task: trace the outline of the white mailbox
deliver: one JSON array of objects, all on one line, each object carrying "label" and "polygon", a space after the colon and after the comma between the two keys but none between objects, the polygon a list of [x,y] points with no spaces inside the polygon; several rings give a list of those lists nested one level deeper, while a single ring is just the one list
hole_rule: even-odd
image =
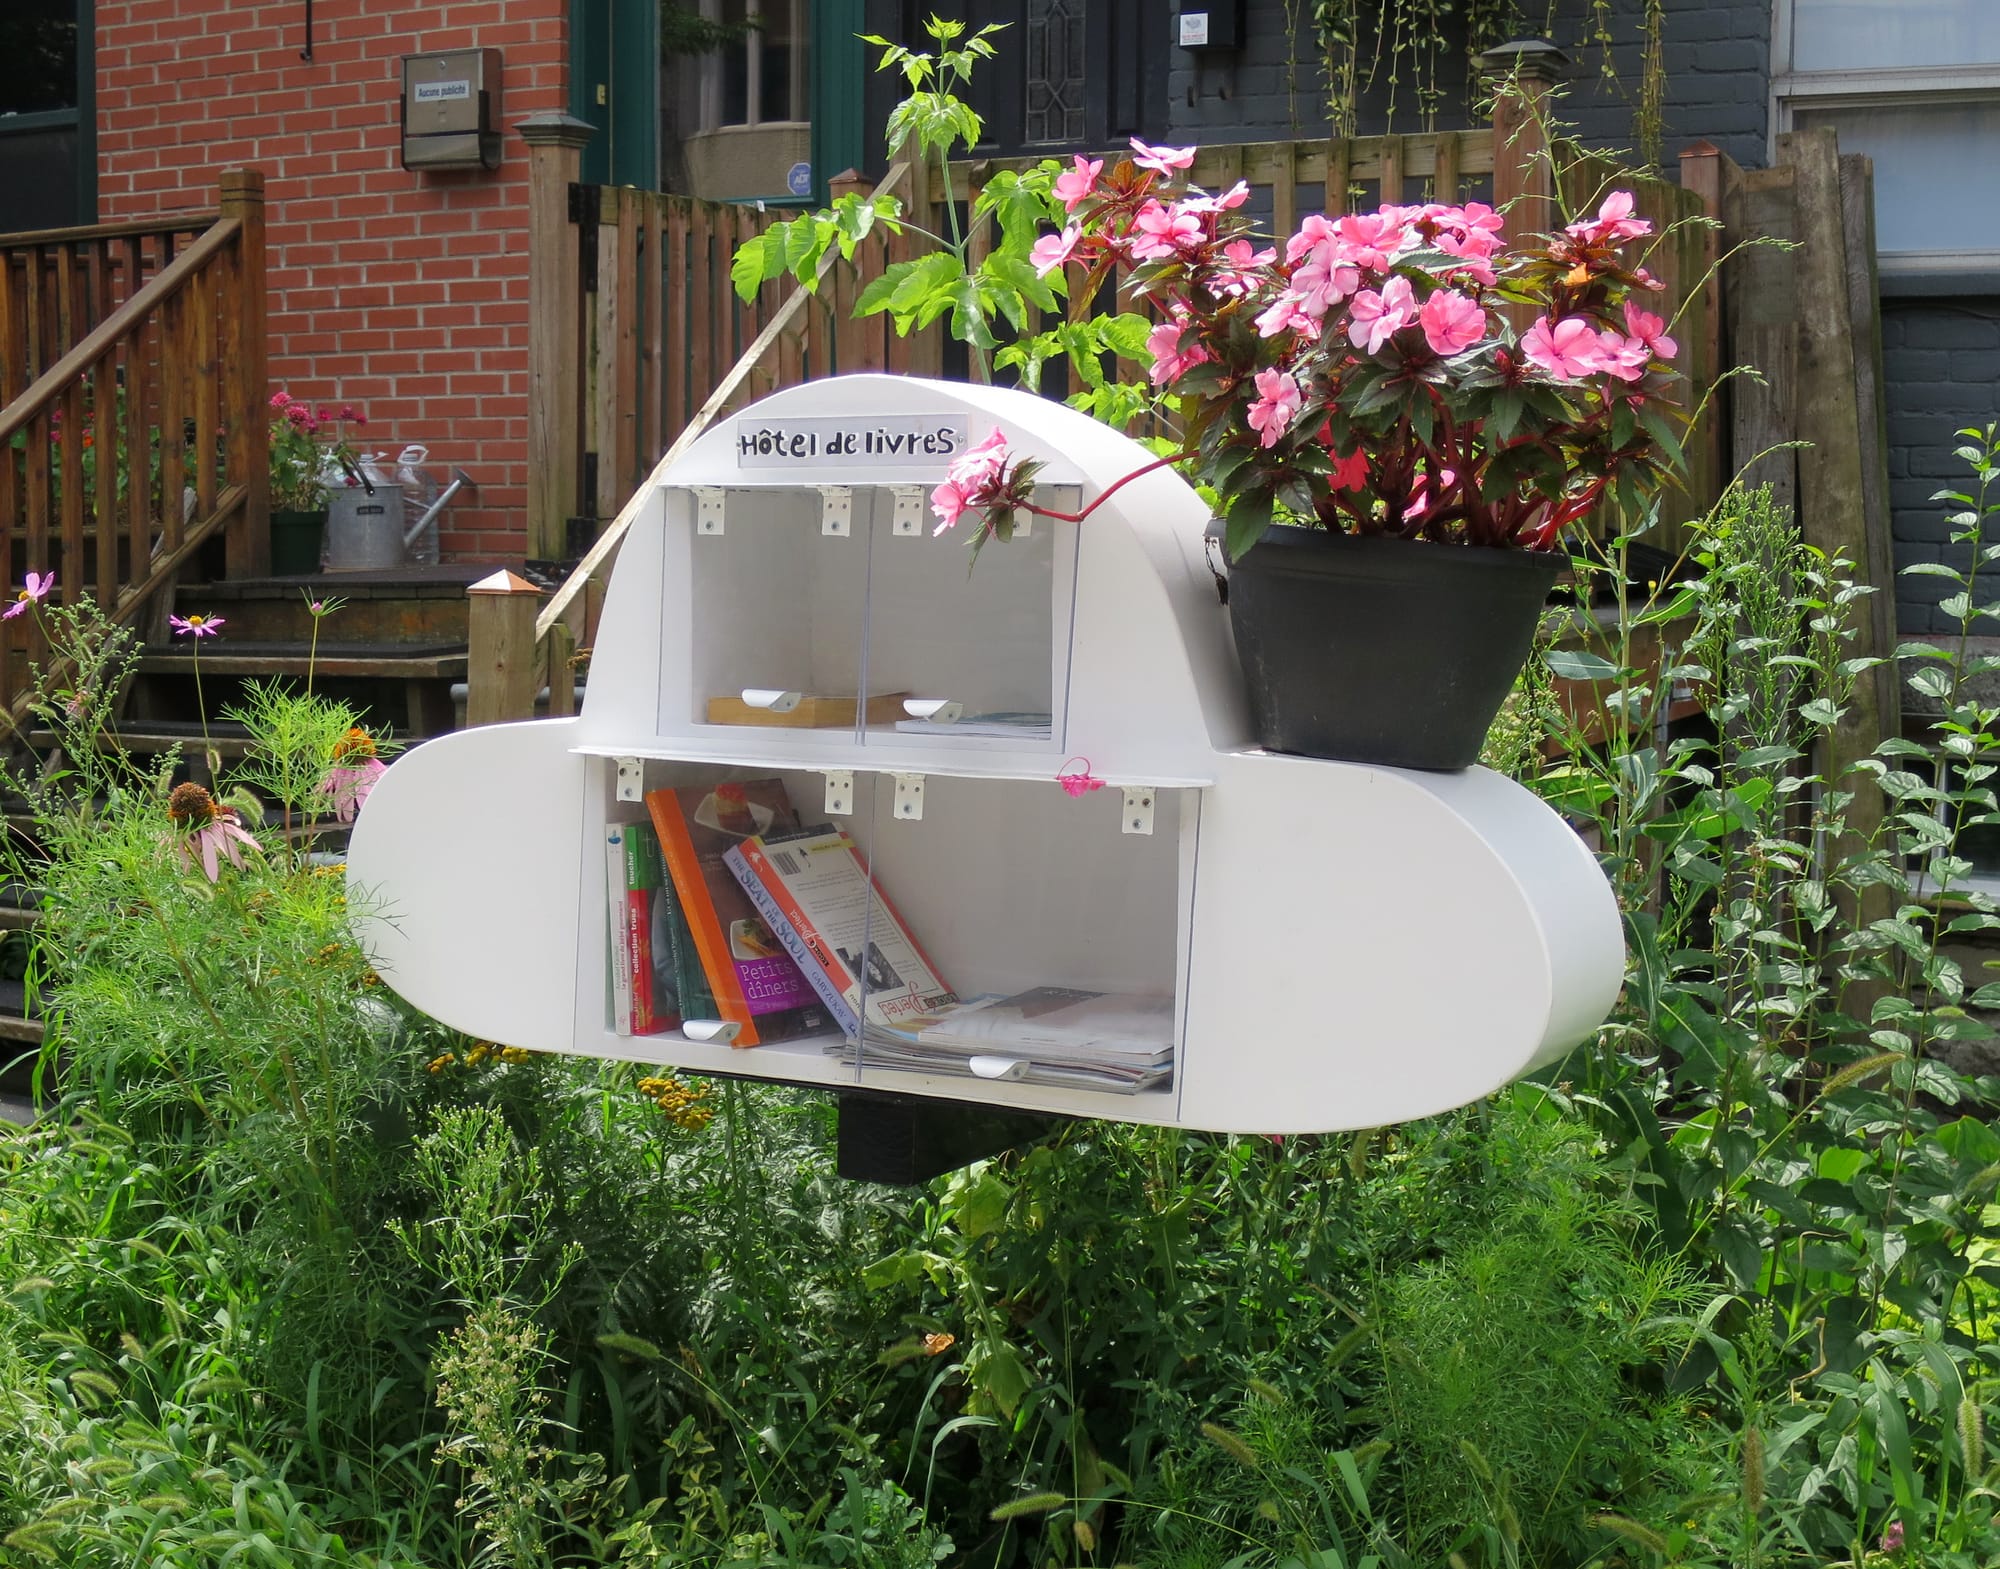
[{"label": "white mailbox", "polygon": [[[1039,459],[1038,498],[1072,513],[1150,459],[1130,440],[1056,402],[1002,389],[866,374],[785,390],[724,421],[642,489],[605,604],[581,716],[453,733],[415,748],[381,778],[353,833],[348,872],[377,969],[410,1002],[462,1030],[502,1043],[845,1089],[860,1088],[1220,1131],[1288,1133],[1372,1127],[1465,1105],[1586,1039],[1617,997],[1624,965],[1619,912],[1594,858],[1556,813],[1491,771],[1420,773],[1271,754],[1251,745],[1240,674],[1201,539],[1207,513],[1192,488],[1166,469],[1128,484],[1080,524],[1042,518],[968,567],[969,519],[943,537],[911,524],[912,494],[938,482],[953,454],[1000,429],[1017,455]],[[837,1028],[744,1048],[723,1019],[696,1016],[664,1035],[619,1035],[610,1017],[607,829],[638,815],[647,793],[777,780],[802,820],[843,826],[935,968],[962,997],[1057,987],[1158,999],[1172,1071],[1129,1093],[1008,1071],[1033,1051],[997,1041],[986,1067],[955,1072],[919,1066]],[[744,834],[767,826],[739,803]]]}]

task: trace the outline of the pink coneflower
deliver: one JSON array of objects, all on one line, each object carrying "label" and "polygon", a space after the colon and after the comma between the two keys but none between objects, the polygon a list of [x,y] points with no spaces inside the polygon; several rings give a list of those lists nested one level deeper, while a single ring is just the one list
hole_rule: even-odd
[{"label": "pink coneflower", "polygon": [[196,614],[188,617],[170,616],[170,627],[175,635],[188,635],[198,639],[205,637],[219,635],[219,630],[225,623],[225,618],[215,615]]},{"label": "pink coneflower", "polygon": [[261,852],[261,845],[243,829],[234,809],[219,804],[205,787],[189,781],[175,787],[168,800],[168,817],[180,832],[173,842],[181,867],[189,870],[198,854],[205,875],[213,883],[219,880],[219,854],[226,854],[236,869],[243,870],[241,844]]},{"label": "pink coneflower", "polygon": [[351,727],[334,746],[332,763],[327,776],[318,787],[318,793],[332,795],[335,816],[341,823],[351,823],[387,766],[378,759],[375,741],[361,727]]},{"label": "pink coneflower", "polygon": [[31,571],[26,575],[25,586],[17,592],[13,600],[4,611],[0,611],[0,619],[14,619],[45,600],[55,585],[56,577],[53,572],[39,575]]}]

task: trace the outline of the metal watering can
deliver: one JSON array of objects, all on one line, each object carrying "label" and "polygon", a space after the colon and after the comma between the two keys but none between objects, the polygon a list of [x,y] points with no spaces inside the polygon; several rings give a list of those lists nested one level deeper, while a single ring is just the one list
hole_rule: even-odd
[{"label": "metal watering can", "polygon": [[[410,547],[461,489],[478,487],[462,468],[454,468],[451,481],[413,523],[405,524],[404,484],[373,477],[367,467],[348,470],[348,484],[329,493],[325,568],[330,571],[382,569],[405,565]],[[406,448],[400,467],[413,467],[426,455],[423,448]],[[410,461],[412,451],[420,455]]]}]

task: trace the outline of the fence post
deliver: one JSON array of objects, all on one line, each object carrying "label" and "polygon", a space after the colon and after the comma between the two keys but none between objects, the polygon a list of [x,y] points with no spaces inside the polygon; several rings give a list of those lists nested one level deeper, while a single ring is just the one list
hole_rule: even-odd
[{"label": "fence post", "polygon": [[581,173],[581,150],[593,132],[587,121],[553,111],[526,119],[516,126],[529,146],[529,375],[527,556],[556,561],[565,556],[567,520],[582,511],[579,486],[582,450],[580,360],[582,336],[582,299],[577,238],[571,221],[570,190]]},{"label": "fence post", "polygon": [[[1547,116],[1547,97],[1568,57],[1545,40],[1523,40],[1502,45],[1479,56],[1476,65],[1493,89],[1493,207],[1506,213],[1507,232],[1514,237],[1548,232],[1555,226],[1555,180]],[[1533,308],[1515,304],[1504,309],[1518,331],[1532,323]]]},{"label": "fence post", "polygon": [[[224,219],[235,218],[241,225],[237,246],[235,329],[227,337],[235,351],[223,369],[222,384],[228,420],[230,454],[242,467],[232,478],[246,486],[246,500],[226,527],[225,576],[234,579],[266,575],[270,567],[267,339],[267,299],[264,179],[255,168],[225,171],[219,178],[219,215]],[[134,581],[144,580],[143,562],[132,563]],[[108,549],[107,531],[101,523],[98,549]]]},{"label": "fence post", "polygon": [[537,688],[535,618],[542,591],[516,574],[503,569],[468,587],[468,692],[466,726],[533,718]]}]

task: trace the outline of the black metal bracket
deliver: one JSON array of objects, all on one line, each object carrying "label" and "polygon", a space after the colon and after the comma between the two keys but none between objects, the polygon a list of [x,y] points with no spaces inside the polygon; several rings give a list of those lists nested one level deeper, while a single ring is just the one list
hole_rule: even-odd
[{"label": "black metal bracket", "polygon": [[305,41],[299,57],[303,61],[312,62],[314,55],[313,0],[304,0]]}]

